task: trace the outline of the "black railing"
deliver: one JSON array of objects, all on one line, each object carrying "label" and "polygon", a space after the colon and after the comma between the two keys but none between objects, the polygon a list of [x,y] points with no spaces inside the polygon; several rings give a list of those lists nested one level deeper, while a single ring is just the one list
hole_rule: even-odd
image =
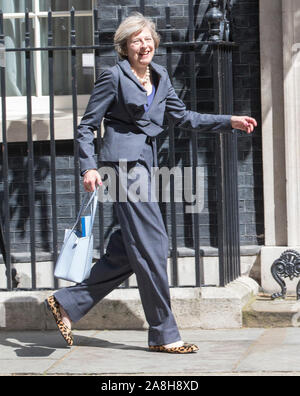
[{"label": "black railing", "polygon": [[[76,140],[78,111],[77,96],[77,51],[82,49],[95,51],[96,69],[99,68],[99,59],[102,51],[112,48],[112,44],[101,44],[100,31],[98,27],[98,10],[94,10],[94,45],[82,46],[76,45],[75,12],[73,8],[70,12],[71,21],[70,46],[53,46],[52,12],[48,11],[48,47],[30,47],[29,12],[25,12],[25,47],[17,48],[5,48],[5,33],[3,29],[3,14],[0,12],[0,56],[4,59],[5,52],[24,52],[26,61],[27,132],[29,199],[31,275],[31,289],[37,289],[36,277],[35,204],[35,193],[34,176],[35,162],[32,133],[32,110],[31,71],[32,55],[34,51],[45,51],[48,55],[49,110],[50,149],[52,228],[52,261],[56,263],[60,242],[58,236],[56,176],[56,147],[54,122],[55,118],[54,107],[54,74],[53,61],[56,51],[69,51],[71,63],[74,152],[74,178],[75,190],[74,194],[75,210],[78,211],[81,197],[78,146]],[[164,39],[161,45],[165,50],[167,69],[172,80],[172,60],[175,50],[186,54],[189,62],[188,74],[190,81],[190,110],[198,111],[197,90],[197,72],[196,57],[204,46],[209,47],[212,53],[215,112],[221,114],[233,114],[232,52],[234,45],[230,40],[230,1],[211,1],[207,16],[210,30],[206,41],[195,41],[194,3],[189,0],[189,22],[187,40],[172,42],[174,30],[171,24],[170,7],[166,7],[166,26],[161,32]],[[237,136],[229,132],[215,134],[217,181],[217,206],[219,269],[220,286],[223,286],[240,276],[239,212],[237,178]],[[3,226],[4,244],[0,244],[7,269],[7,290],[12,290],[16,285],[16,274],[11,258],[9,186],[8,178],[9,164],[7,135],[6,94],[5,78],[6,68],[3,60],[0,69],[2,108],[2,164],[3,186]],[[175,180],[171,177],[170,186],[171,250],[170,254],[172,266],[171,286],[178,286],[178,247],[175,193]],[[204,275],[200,242],[200,216],[196,209],[192,214],[193,245],[195,264],[195,286],[204,286]],[[198,134],[185,131],[189,136],[189,159],[192,166],[192,193],[196,193],[198,158]],[[169,167],[173,169],[176,165],[175,156],[175,142],[176,128],[170,123],[168,127],[169,149]],[[100,203],[99,218],[99,238],[100,254],[104,254],[104,216],[103,203]],[[99,129],[96,140],[96,150],[100,161],[102,137]],[[145,2],[140,2],[141,11],[145,11]],[[54,279],[54,288],[58,288],[58,282]],[[120,22],[123,17],[121,8],[119,15]],[[124,287],[129,286],[128,281]]]}]

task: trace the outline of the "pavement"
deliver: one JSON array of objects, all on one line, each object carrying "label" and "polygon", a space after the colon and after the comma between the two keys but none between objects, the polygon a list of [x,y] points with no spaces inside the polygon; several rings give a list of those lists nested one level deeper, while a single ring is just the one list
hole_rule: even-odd
[{"label": "pavement", "polygon": [[131,376],[252,376],[272,375],[277,376],[300,376],[300,327],[289,327],[287,328],[247,328],[232,330],[207,330],[189,329],[181,330],[182,337],[185,341],[196,343],[199,347],[199,352],[188,355],[173,355],[164,353],[150,352],[147,348],[147,331],[121,330],[102,330],[74,331],[74,346],[70,348],[66,346],[64,341],[58,331],[0,331],[0,376],[23,375],[36,375],[51,376],[55,375],[114,376],[124,375]]}]

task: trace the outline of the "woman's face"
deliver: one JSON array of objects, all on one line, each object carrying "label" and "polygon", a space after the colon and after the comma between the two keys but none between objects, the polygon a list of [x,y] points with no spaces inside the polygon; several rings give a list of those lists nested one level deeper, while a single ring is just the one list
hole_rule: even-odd
[{"label": "woman's face", "polygon": [[146,27],[140,32],[136,34],[131,35],[127,42],[127,53],[129,61],[132,67],[137,69],[148,66],[151,62],[153,58],[155,51],[155,45],[150,29]]}]

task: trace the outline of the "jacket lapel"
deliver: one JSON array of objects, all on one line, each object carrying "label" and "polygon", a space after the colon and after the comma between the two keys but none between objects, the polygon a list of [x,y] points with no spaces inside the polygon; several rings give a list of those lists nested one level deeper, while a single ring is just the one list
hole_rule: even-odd
[{"label": "jacket lapel", "polygon": [[[151,69],[159,76],[158,81],[159,81],[154,101],[156,103],[163,99],[166,95],[165,88],[166,90],[167,74],[164,68],[156,63],[152,62],[150,65]],[[125,74],[133,81],[142,92],[146,92],[146,91],[139,82],[138,80],[131,70],[131,68],[130,64],[128,60],[118,61],[119,68],[120,67],[124,73]]]},{"label": "jacket lapel", "polygon": [[166,92],[167,86],[167,74],[164,68],[163,68],[155,63],[151,63],[151,67],[154,72],[159,76],[157,90],[154,98],[149,110],[148,109],[149,118],[153,109],[155,112],[155,106],[167,96],[167,90]]},{"label": "jacket lapel", "polygon": [[141,91],[146,92],[146,91],[139,82],[135,75],[132,72],[130,64],[128,60],[124,60],[118,62],[119,67],[121,68],[125,75],[131,79],[138,87]]},{"label": "jacket lapel", "polygon": [[[132,109],[132,107],[138,107],[140,108],[146,104],[147,104],[147,92],[141,85],[138,80],[132,72],[130,64],[128,60],[118,61],[118,64],[122,71],[140,90],[133,92],[130,88],[126,82],[121,80],[122,92],[126,104]],[[151,122],[152,120],[151,114],[155,119],[156,105],[164,99],[167,95],[167,78],[168,76],[166,70],[161,66],[153,62],[150,65],[153,72],[157,74],[158,85],[154,99],[152,103],[148,112],[143,112],[139,116],[140,122]]]}]

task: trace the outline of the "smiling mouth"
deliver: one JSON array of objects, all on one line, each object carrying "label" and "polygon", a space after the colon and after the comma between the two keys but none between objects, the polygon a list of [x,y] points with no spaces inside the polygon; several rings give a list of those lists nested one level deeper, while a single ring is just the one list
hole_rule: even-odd
[{"label": "smiling mouth", "polygon": [[138,54],[141,56],[146,56],[150,54],[150,51],[147,52]]}]

